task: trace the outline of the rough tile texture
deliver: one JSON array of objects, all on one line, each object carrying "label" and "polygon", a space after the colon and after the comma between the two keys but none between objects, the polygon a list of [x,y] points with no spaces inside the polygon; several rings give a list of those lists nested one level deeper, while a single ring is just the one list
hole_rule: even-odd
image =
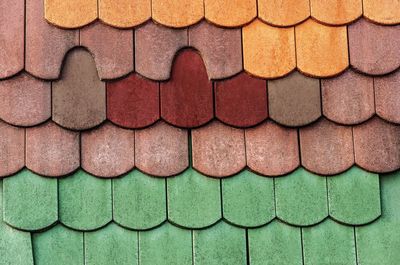
[{"label": "rough tile texture", "polygon": [[374,80],[375,90],[375,95],[376,113],[381,117],[389,121],[396,123],[400,123],[400,71],[397,72],[388,76],[377,78]]},{"label": "rough tile texture", "polygon": [[178,27],[183,27],[188,26],[194,24],[200,20],[204,15],[204,4],[202,0],[152,0],[152,18],[156,21],[164,25],[177,28]]},{"label": "rough tile texture", "polygon": [[205,18],[215,24],[222,26],[229,27],[233,27],[240,26],[249,22],[257,16],[257,2],[252,0],[226,0],[220,1],[206,0],[204,1],[205,13]]},{"label": "rough tile texture", "polygon": [[399,1],[393,0],[363,0],[363,5],[364,15],[369,18],[369,19],[378,23],[387,24],[393,24],[400,23],[400,5]]},{"label": "rough tile texture", "polygon": [[353,21],[362,15],[362,7],[363,0],[310,0],[311,13],[312,17],[324,23],[327,23],[333,25],[341,25],[346,24]]},{"label": "rough tile texture", "polygon": [[278,1],[274,0],[258,0],[258,10],[259,18],[265,21],[274,25],[281,26],[288,26],[296,24],[306,19],[310,14],[310,4],[308,0],[282,0]]},{"label": "rough tile texture", "polygon": [[25,131],[24,129],[11,126],[1,121],[0,122],[0,135],[3,137],[0,137],[0,177],[3,177],[11,175],[18,171],[24,166],[25,160]]},{"label": "rough tile texture", "polygon": [[[44,0],[45,13],[45,17],[50,23],[58,25],[61,27],[70,28],[76,28],[89,23],[93,21],[97,18],[97,0],[70,0],[66,1],[60,0]],[[70,10],[70,12],[65,12],[66,10]]]}]

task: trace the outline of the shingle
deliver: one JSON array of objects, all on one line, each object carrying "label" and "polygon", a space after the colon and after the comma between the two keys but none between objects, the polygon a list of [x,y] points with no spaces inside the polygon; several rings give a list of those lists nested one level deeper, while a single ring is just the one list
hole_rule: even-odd
[{"label": "shingle", "polygon": [[20,170],[24,166],[25,162],[25,129],[19,128],[12,126],[0,121],[0,135],[3,137],[0,137],[0,177],[8,176],[13,174]]},{"label": "shingle", "polygon": [[349,43],[350,61],[351,65],[359,71],[369,74],[376,75],[386,74],[395,70],[400,66],[400,25],[396,26],[385,26],[379,25],[369,22],[365,19],[361,19],[348,27]]},{"label": "shingle", "polygon": [[164,80],[169,79],[172,63],[176,52],[188,44],[187,29],[172,29],[150,22],[149,22],[135,30],[135,70],[142,75],[148,78],[156,80]]},{"label": "shingle", "polygon": [[133,71],[134,67],[133,56],[133,31],[129,30],[119,30],[99,22],[96,22],[80,30],[80,45],[87,47],[94,56],[99,76],[102,79],[114,79],[125,75]]},{"label": "shingle", "polygon": [[304,20],[310,16],[310,5],[309,0],[278,0],[280,1],[272,0],[258,0],[258,8],[259,18],[273,25],[280,26],[288,26],[297,24]]},{"label": "shingle", "polygon": [[204,15],[204,5],[203,0],[152,0],[152,18],[157,22],[163,25],[176,28],[181,27],[185,27],[194,24],[202,19]]},{"label": "shingle", "polygon": [[134,167],[135,139],[134,131],[120,128],[110,123],[105,123],[99,128],[81,133],[81,151],[82,157],[81,164],[82,168],[94,175],[101,177],[113,177],[121,175],[129,171]]},{"label": "shingle", "polygon": [[396,123],[400,123],[400,71],[397,72],[388,76],[380,77],[374,79],[375,95],[376,113],[385,120],[390,121]]},{"label": "shingle", "polygon": [[349,70],[339,76],[331,79],[325,79],[321,80],[323,114],[329,119],[342,124],[357,124],[367,120],[375,113],[374,104],[374,84],[372,78],[359,74],[351,70]]},{"label": "shingle", "polygon": [[373,21],[378,23],[387,24],[395,24],[400,23],[400,2],[396,0],[363,0],[363,4],[364,16]]},{"label": "shingle", "polygon": [[230,77],[236,74],[242,70],[242,57],[241,34],[241,29],[228,29],[215,26],[205,21],[204,21],[189,28],[189,45],[197,49],[201,54],[208,73],[208,77],[211,79],[218,79]]},{"label": "shingle", "polygon": [[113,122],[121,126],[131,128],[140,128],[148,126],[156,122],[160,117],[160,113],[159,84],[135,74],[132,74],[125,78],[107,83],[107,118]]},{"label": "shingle", "polygon": [[267,110],[267,96],[266,81],[261,79],[255,78],[243,72],[233,78],[221,81],[215,83],[215,113],[217,118],[227,124],[239,127],[247,127],[255,125],[266,119],[268,115]]},{"label": "shingle", "polygon": [[197,127],[205,124],[213,118],[213,92],[212,83],[208,80],[206,71],[202,60],[199,54],[191,50],[183,50],[176,57],[172,70],[171,79],[167,82],[160,83],[161,113],[161,117],[168,122],[179,127]]},{"label": "shingle", "polygon": [[39,174],[47,176],[61,176],[69,174],[78,168],[80,164],[80,156],[79,133],[63,129],[51,121],[45,124],[27,129],[26,134],[26,166],[33,171]]},{"label": "shingle", "polygon": [[220,26],[229,27],[234,27],[241,26],[249,22],[257,16],[257,2],[253,0],[224,0],[220,1],[208,0],[204,1],[205,14],[205,18],[210,21]]},{"label": "shingle", "polygon": [[363,8],[362,4],[362,0],[314,0],[310,1],[311,12],[311,16],[321,22],[331,25],[341,25],[349,23],[355,20],[362,15]]}]

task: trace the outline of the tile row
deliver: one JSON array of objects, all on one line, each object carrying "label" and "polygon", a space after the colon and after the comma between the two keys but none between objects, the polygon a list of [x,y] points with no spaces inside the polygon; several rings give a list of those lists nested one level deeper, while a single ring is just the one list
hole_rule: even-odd
[{"label": "tile row", "polygon": [[[168,27],[183,27],[193,25],[204,18],[217,25],[225,27],[238,27],[249,23],[257,17],[267,23],[277,26],[289,26],[297,24],[310,17],[329,25],[341,25],[350,23],[362,16],[380,24],[400,24],[400,5],[398,1],[392,0],[321,0],[286,0],[282,1],[274,0],[222,0],[218,1],[210,0],[122,0],[115,1],[109,0],[72,0],[68,1],[56,0],[45,0],[45,17],[52,24],[65,28],[75,28],[84,26],[98,19],[109,25],[120,28],[135,27],[150,19]],[[65,10],[72,10],[66,13]]]},{"label": "tile row", "polygon": [[[236,265],[252,264],[256,265],[267,264],[303,264],[308,265],[321,263],[328,264],[342,264],[389,265],[396,264],[399,258],[397,249],[400,248],[398,226],[400,221],[399,212],[400,176],[398,172],[393,174],[380,176],[382,201],[382,215],[378,220],[363,226],[346,226],[328,219],[314,226],[304,227],[290,226],[276,219],[264,226],[248,229],[241,228],[223,221],[218,222],[210,227],[193,230],[186,229],[167,222],[149,230],[135,231],[112,222],[100,229],[93,231],[78,231],[59,224],[47,230],[34,233],[24,232],[9,226],[4,222],[0,222],[0,255],[8,264],[45,265],[62,265],[67,263],[73,265],[109,265],[142,264],[147,265],[176,264],[200,264],[215,265],[224,263]],[[354,207],[360,206],[357,201],[349,203]],[[0,196],[0,206],[1,201],[4,196]],[[0,211],[5,207],[0,207]]]}]

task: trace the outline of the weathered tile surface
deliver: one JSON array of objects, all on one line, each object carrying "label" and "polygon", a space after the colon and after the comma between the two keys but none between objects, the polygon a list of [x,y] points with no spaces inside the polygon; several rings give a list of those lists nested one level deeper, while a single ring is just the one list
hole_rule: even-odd
[{"label": "weathered tile surface", "polygon": [[20,170],[24,166],[25,162],[25,129],[19,128],[12,126],[0,121],[0,135],[3,137],[0,137],[0,177],[8,176],[13,174]]},{"label": "weathered tile surface", "polygon": [[400,123],[400,71],[397,72],[388,76],[376,78],[374,80],[375,95],[376,113],[382,118],[388,121],[396,123]]},{"label": "weathered tile surface", "polygon": [[310,13],[310,7],[309,0],[282,0],[278,1],[274,0],[258,0],[258,12],[259,18],[265,21],[274,25],[281,26],[288,26],[293,25],[299,23],[309,17]]},{"label": "weathered tile surface", "polygon": [[[44,0],[45,13],[45,17],[50,23],[58,25],[61,27],[70,28],[76,28],[87,24],[95,20],[97,17],[98,10],[97,9],[97,0],[70,0],[66,1],[60,0]],[[66,12],[66,10],[70,10],[70,12]]]},{"label": "weathered tile surface", "polygon": [[240,26],[249,22],[257,16],[257,2],[252,0],[224,0],[220,1],[206,0],[204,2],[205,14],[205,18],[213,23],[221,26],[230,27]]},{"label": "weathered tile surface", "polygon": [[362,15],[363,1],[361,0],[310,0],[311,13],[312,17],[324,23],[327,23],[331,25],[341,25],[346,24],[353,21]]}]

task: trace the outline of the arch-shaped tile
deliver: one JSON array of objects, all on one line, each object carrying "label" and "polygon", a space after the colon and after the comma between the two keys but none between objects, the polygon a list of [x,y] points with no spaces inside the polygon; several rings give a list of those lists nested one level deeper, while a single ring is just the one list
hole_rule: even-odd
[{"label": "arch-shaped tile", "polygon": [[34,78],[27,74],[23,73],[18,76],[0,82],[0,118],[11,124],[19,126],[33,126],[45,121],[51,117],[51,87],[50,82],[45,82]]},{"label": "arch-shaped tile", "polygon": [[171,29],[155,23],[149,22],[135,30],[135,70],[142,75],[153,80],[166,80],[170,78],[170,73],[173,60],[176,52],[188,44],[188,38],[187,29]]},{"label": "arch-shaped tile", "polygon": [[198,127],[210,121],[213,117],[213,90],[211,81],[209,81],[203,62],[199,54],[191,50],[184,50],[177,55],[172,70],[172,76],[169,81],[160,84],[161,112],[161,117],[173,125],[181,127]]},{"label": "arch-shaped tile", "polygon": [[122,28],[127,28],[136,26],[146,21],[151,18],[151,0],[101,0],[98,1],[99,9],[99,19],[105,23],[115,27]]},{"label": "arch-shaped tile", "polygon": [[246,26],[242,29],[243,39],[243,51],[244,69],[254,75],[264,78],[275,78],[283,76],[290,72],[296,67],[295,42],[294,28],[279,28],[270,26],[264,23],[259,20],[255,20],[250,24]]},{"label": "arch-shaped tile", "polygon": [[361,19],[348,27],[349,42],[350,62],[355,69],[368,74],[377,75],[385,74],[393,71],[400,67],[400,42],[399,38],[400,34],[400,25],[387,27],[388,26],[377,25],[368,21],[365,19]]},{"label": "arch-shaped tile", "polygon": [[203,0],[152,0],[152,18],[157,22],[163,25],[176,28],[188,26],[194,24],[199,21],[204,17],[204,5]]},{"label": "arch-shaped tile", "polygon": [[79,133],[67,130],[64,129],[52,122],[48,122],[48,123],[38,126],[26,129],[26,166],[33,171],[39,174],[47,176],[61,176],[69,174],[78,168],[80,164],[80,148]]},{"label": "arch-shaped tile", "polygon": [[306,226],[313,225],[321,221],[328,216],[327,192],[326,183],[326,178],[311,173],[302,168],[300,168],[285,177],[275,179],[275,189],[276,211],[277,217],[287,223],[298,226]]},{"label": "arch-shaped tile", "polygon": [[[45,9],[44,16],[46,20],[52,24],[56,25],[63,28],[76,28],[81,27],[88,24],[93,21],[97,18],[98,14],[97,0],[70,0],[66,1],[62,0],[44,0],[44,5]],[[67,9],[70,12],[66,12]]]},{"label": "arch-shaped tile", "polygon": [[25,129],[12,126],[0,121],[0,147],[0,178],[11,175],[23,168],[25,163]]},{"label": "arch-shaped tile", "polygon": [[381,24],[385,24],[392,25],[400,23],[400,5],[399,1],[395,0],[363,0],[363,4],[364,16],[373,21]]},{"label": "arch-shaped tile", "polygon": [[338,123],[348,125],[357,124],[367,120],[375,113],[374,100],[374,83],[373,78],[362,75],[350,70],[349,70],[341,75],[331,79],[325,79],[321,80],[322,106],[324,115],[329,119]]},{"label": "arch-shaped tile", "polygon": [[91,128],[101,123],[106,117],[106,105],[105,84],[99,80],[93,58],[89,53],[81,49],[71,51],[66,59],[63,71],[63,78],[53,83],[52,88],[52,117],[54,121],[62,126],[70,129],[81,130]]},{"label": "arch-shaped tile", "polygon": [[109,123],[105,123],[101,127],[85,132],[81,133],[81,140],[82,168],[94,175],[101,177],[113,177],[121,175],[127,172],[133,168],[135,161],[134,157],[135,151],[135,135],[133,130],[123,129]]},{"label": "arch-shaped tile", "polygon": [[246,150],[247,165],[256,172],[268,176],[276,176],[283,175],[292,171],[299,166],[300,162],[298,144],[298,137],[297,130],[289,128],[285,128],[269,121],[254,128],[248,129],[245,130]]},{"label": "arch-shaped tile", "polygon": [[280,26],[289,26],[297,24],[304,20],[310,16],[310,7],[309,0],[278,0],[280,1],[272,0],[258,0],[258,14],[259,18],[273,25]]},{"label": "arch-shaped tile", "polygon": [[170,222],[188,228],[203,228],[211,225],[218,221],[221,217],[220,180],[209,178],[200,174],[194,170],[190,168],[180,175],[172,178],[167,178],[167,195],[168,217]]},{"label": "arch-shaped tile", "polygon": [[164,179],[154,178],[144,174],[139,171],[135,170],[121,178],[115,179],[113,181],[113,218],[115,222],[125,227],[136,230],[142,230],[154,228],[166,220],[166,184]]},{"label": "arch-shaped tile", "polygon": [[223,79],[234,75],[242,71],[242,50],[241,29],[228,29],[215,26],[205,21],[204,21],[189,28],[189,45],[197,49],[201,53],[208,75],[209,79]]},{"label": "arch-shaped tile", "polygon": [[260,176],[246,170],[233,177],[221,180],[222,182],[222,203],[223,215],[225,219],[234,224],[244,227],[254,227],[263,225],[271,221],[275,216],[274,179]]},{"label": "arch-shaped tile", "polygon": [[0,33],[1,31],[0,40],[1,45],[0,56],[0,79],[14,75],[24,68],[24,32],[25,10],[25,0],[16,0],[11,2],[6,0],[0,0],[0,10],[2,10],[0,17]]},{"label": "arch-shaped tile", "polygon": [[266,119],[268,115],[267,106],[267,96],[266,81],[261,79],[255,78],[243,72],[233,78],[221,81],[215,83],[215,109],[216,117],[227,124],[239,127],[247,127],[255,125]]},{"label": "arch-shaped tile", "polygon": [[328,77],[333,76],[341,72],[347,68],[349,64],[347,30],[345,26],[339,27],[331,27],[320,24],[309,18],[308,20],[295,27],[296,35],[296,44],[297,66],[300,71],[313,76],[322,77]]},{"label": "arch-shaped tile", "polygon": [[375,96],[376,112],[379,116],[388,121],[396,123],[400,123],[400,84],[400,71],[397,72],[388,76],[380,77],[374,79]]},{"label": "arch-shaped tile", "polygon": [[137,130],[135,136],[136,143],[135,150],[135,162],[137,167],[141,170],[151,175],[156,176],[165,177],[175,175],[183,171],[188,167],[189,163],[188,136],[187,130],[177,128],[162,122],[158,122],[158,123],[148,128],[141,130]]},{"label": "arch-shaped tile", "polygon": [[44,1],[27,0],[26,3],[26,45],[25,70],[37,77],[48,79],[55,79],[59,77],[64,56],[67,51],[73,47],[79,45],[79,30],[65,30],[52,26],[43,19],[44,15]]},{"label": "arch-shaped tile", "polygon": [[325,119],[323,119],[312,125],[300,129],[300,137],[301,159],[302,165],[310,171],[323,175],[333,175],[342,172],[351,167],[354,163],[353,135],[351,127],[338,125]]},{"label": "arch-shaped tile", "polygon": [[60,222],[67,226],[76,230],[84,231],[97,229],[104,226],[112,220],[112,199],[111,180],[97,178],[88,174],[80,170],[70,176],[59,180],[59,214]]},{"label": "arch-shaped tile", "polygon": [[347,24],[355,20],[362,15],[363,10],[362,1],[363,0],[312,0],[310,2],[311,12],[311,16],[321,22],[332,25],[342,25]]},{"label": "arch-shaped tile", "polygon": [[358,165],[367,170],[380,173],[390,172],[400,168],[400,126],[390,124],[378,118],[374,118],[371,120],[353,128],[355,156],[355,161]]},{"label": "arch-shaped tile", "polygon": [[268,81],[269,115],[274,121],[287,126],[302,126],[310,123],[318,119],[321,115],[321,107],[320,84],[319,80],[305,76],[296,71],[289,75],[281,79]]},{"label": "arch-shaped tile", "polygon": [[227,27],[236,27],[241,26],[249,22],[257,16],[257,2],[253,0],[224,0],[220,1],[208,0],[204,0],[205,16],[206,19],[220,26]]},{"label": "arch-shaped tile", "polygon": [[43,178],[25,169],[12,177],[3,180],[3,200],[4,198],[3,215],[4,221],[13,227],[24,230],[28,230],[30,231],[43,229],[55,223],[58,219],[58,210],[57,181],[56,179]]},{"label": "arch-shaped tile", "polygon": [[99,76],[102,79],[114,79],[125,75],[133,71],[134,67],[133,42],[133,31],[129,30],[123,30],[117,29],[99,22],[96,22],[80,30],[80,45],[87,47],[94,56]]},{"label": "arch-shaped tile", "polygon": [[107,118],[113,122],[121,126],[131,128],[138,128],[145,127],[154,123],[160,118],[160,114],[159,83],[151,81],[136,74],[131,74],[126,78],[107,83]]},{"label": "arch-shaped tile", "polygon": [[192,151],[193,167],[204,174],[209,176],[218,177],[224,177],[232,175],[238,172],[246,166],[245,150],[244,132],[243,130],[224,125],[222,123],[215,121],[202,128],[192,130]]}]

